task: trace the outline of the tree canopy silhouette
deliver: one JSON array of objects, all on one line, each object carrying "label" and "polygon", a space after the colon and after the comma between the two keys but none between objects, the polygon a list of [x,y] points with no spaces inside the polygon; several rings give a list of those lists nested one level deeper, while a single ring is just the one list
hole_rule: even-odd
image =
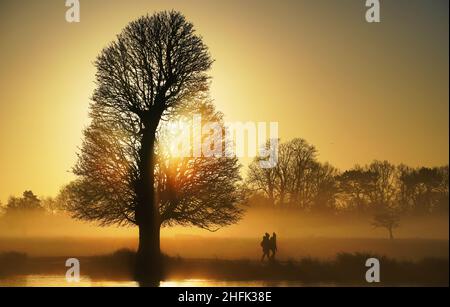
[{"label": "tree canopy silhouette", "polygon": [[420,214],[436,211],[448,211],[448,189],[449,185],[448,180],[448,166],[431,168],[423,167],[413,169],[402,165],[400,168],[400,173],[399,177],[401,185],[400,188],[400,200],[405,210],[412,210]]},{"label": "tree canopy silhouette", "polygon": [[97,69],[96,78],[97,87],[93,95],[90,115],[92,123],[85,133],[85,139],[75,172],[81,178],[73,188],[81,197],[79,202],[85,206],[75,206],[80,217],[99,220],[105,224],[116,222],[135,222],[139,226],[138,270],[143,279],[160,280],[159,266],[160,251],[159,246],[159,231],[162,220],[155,191],[155,154],[157,133],[161,120],[186,101],[195,100],[208,90],[209,77],[206,72],[211,67],[212,61],[207,47],[196,33],[193,26],[181,13],[174,11],[163,11],[150,16],[144,16],[130,23],[100,54],[95,63]]},{"label": "tree canopy silhouette", "polygon": [[45,210],[41,203],[41,200],[31,191],[24,191],[21,197],[10,197],[4,209],[4,213],[6,217],[13,215],[21,214],[26,213],[43,213]]},{"label": "tree canopy silhouette", "polygon": [[[237,158],[192,157],[174,156],[170,149],[178,131],[172,132],[168,124],[163,123],[158,131],[154,173],[155,179],[156,198],[161,226],[181,225],[198,227],[213,231],[219,227],[235,223],[241,215],[242,209],[239,205],[245,199],[245,192],[240,185],[241,178],[239,174],[240,165]],[[131,134],[122,129],[112,121],[93,122],[84,132],[84,139],[79,160],[73,170],[79,178],[67,186],[63,192],[67,206],[75,218],[96,221],[103,225],[117,224],[122,225],[138,225],[135,216],[135,211],[139,201],[134,185],[139,176],[135,158],[138,152]],[[208,102],[193,102],[179,107],[178,111],[171,118],[171,122],[177,122],[191,113],[202,114],[203,122],[222,122],[222,115]]]}]

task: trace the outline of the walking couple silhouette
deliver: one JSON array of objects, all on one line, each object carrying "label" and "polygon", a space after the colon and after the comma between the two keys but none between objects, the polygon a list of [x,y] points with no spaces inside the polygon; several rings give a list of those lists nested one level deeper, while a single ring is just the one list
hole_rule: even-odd
[{"label": "walking couple silhouette", "polygon": [[268,233],[265,233],[261,242],[261,245],[263,253],[261,260],[262,262],[266,257],[267,259],[268,260],[273,260],[275,259],[275,255],[277,251],[276,233],[274,232],[271,238]]}]

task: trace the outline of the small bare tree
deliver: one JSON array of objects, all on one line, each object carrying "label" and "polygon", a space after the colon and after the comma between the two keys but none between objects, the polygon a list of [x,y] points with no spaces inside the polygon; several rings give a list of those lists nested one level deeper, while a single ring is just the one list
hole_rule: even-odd
[{"label": "small bare tree", "polygon": [[393,233],[393,229],[399,227],[399,223],[400,219],[399,215],[391,211],[385,211],[375,215],[372,224],[375,227],[380,227],[385,228],[387,229],[389,233],[389,237],[391,240],[394,239]]}]

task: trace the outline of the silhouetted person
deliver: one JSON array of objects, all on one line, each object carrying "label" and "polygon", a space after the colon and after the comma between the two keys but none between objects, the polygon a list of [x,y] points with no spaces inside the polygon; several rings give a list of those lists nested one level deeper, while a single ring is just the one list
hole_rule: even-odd
[{"label": "silhouetted person", "polygon": [[276,252],[277,252],[277,245],[276,238],[276,234],[274,231],[273,234],[271,238],[269,240],[270,252],[271,250],[272,254],[270,257],[273,261],[274,260]]},{"label": "silhouetted person", "polygon": [[265,233],[262,240],[261,245],[263,253],[261,261],[264,261],[265,257],[267,257],[267,259],[270,259],[270,253],[269,255],[270,249],[270,235],[267,233]]}]

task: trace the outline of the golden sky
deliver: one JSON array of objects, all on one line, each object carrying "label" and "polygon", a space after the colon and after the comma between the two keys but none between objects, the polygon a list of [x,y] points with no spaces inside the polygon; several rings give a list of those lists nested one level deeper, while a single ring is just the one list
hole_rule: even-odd
[{"label": "golden sky", "polygon": [[381,24],[367,24],[364,19],[365,9],[363,0],[221,1],[81,0],[81,22],[73,25],[66,22],[64,0],[0,0],[0,200],[4,202],[9,195],[16,195],[29,188],[39,195],[55,195],[60,187],[71,179],[70,169],[76,158],[77,146],[81,145],[81,131],[88,122],[87,114],[89,99],[93,91],[95,70],[92,64],[100,50],[130,21],[142,15],[164,9],[176,9],[185,14],[203,37],[215,60],[212,71],[211,96],[228,121],[278,121],[280,137],[285,140],[300,136],[318,147],[321,161],[327,161],[342,169],[380,159],[417,166],[422,165],[432,166],[448,164],[449,82],[448,0],[381,0]]}]

